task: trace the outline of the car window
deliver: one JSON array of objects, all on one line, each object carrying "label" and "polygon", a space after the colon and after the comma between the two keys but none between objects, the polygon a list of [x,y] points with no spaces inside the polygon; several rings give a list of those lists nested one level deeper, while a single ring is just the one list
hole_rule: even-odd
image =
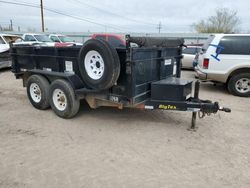
[{"label": "car window", "polygon": [[25,36],[24,40],[27,41],[36,41],[36,39],[31,35],[25,35]]},{"label": "car window", "polygon": [[194,55],[199,52],[199,48],[192,47],[188,47],[184,49],[183,48],[183,52],[182,50],[183,54],[193,54]]},{"label": "car window", "polygon": [[104,36],[98,35],[94,38],[101,40],[106,40],[106,37]]},{"label": "car window", "polygon": [[21,37],[15,36],[5,36],[3,37],[8,44],[12,42],[14,42]]},{"label": "car window", "polygon": [[210,36],[206,41],[202,47],[202,51],[205,52],[206,52],[209,46],[215,37],[214,35],[210,35]]},{"label": "car window", "polygon": [[61,41],[64,42],[73,42],[73,39],[69,38],[71,37],[63,36],[58,36]]},{"label": "car window", "polygon": [[[231,54],[246,55],[250,55],[250,36],[224,36],[221,40],[219,44],[219,46],[220,46],[224,48],[220,53],[223,54]],[[217,47],[217,51],[218,53],[218,49]]]},{"label": "car window", "polygon": [[0,44],[5,44],[4,39],[3,41],[2,37],[0,37]]},{"label": "car window", "polygon": [[56,42],[60,42],[60,41],[56,36],[52,36],[50,37],[52,41]]},{"label": "car window", "polygon": [[54,42],[46,35],[34,35],[35,38],[40,42]]},{"label": "car window", "polygon": [[124,42],[119,39],[113,36],[109,36],[108,38],[108,42],[114,47],[125,47],[124,43],[122,43]]}]

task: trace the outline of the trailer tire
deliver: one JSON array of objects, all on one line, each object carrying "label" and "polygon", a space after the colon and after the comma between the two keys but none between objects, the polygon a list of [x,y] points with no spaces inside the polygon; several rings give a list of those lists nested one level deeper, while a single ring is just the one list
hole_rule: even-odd
[{"label": "trailer tire", "polygon": [[107,42],[103,40],[91,39],[84,44],[80,51],[78,61],[80,72],[83,80],[87,86],[93,89],[102,90],[107,89],[113,86],[117,82],[120,72],[120,62],[119,57],[116,50]]},{"label": "trailer tire", "polygon": [[36,108],[42,110],[48,109],[50,107],[49,102],[49,87],[50,85],[47,79],[44,77],[40,75],[33,75],[29,77],[27,81],[27,95],[31,104]]},{"label": "trailer tire", "polygon": [[77,114],[79,110],[80,104],[80,103],[79,99],[76,99],[75,93],[72,87],[69,82],[66,81],[61,79],[59,79],[54,81],[53,81],[50,87],[49,92],[49,99],[50,105],[53,111],[60,117],[67,119],[71,118]]}]

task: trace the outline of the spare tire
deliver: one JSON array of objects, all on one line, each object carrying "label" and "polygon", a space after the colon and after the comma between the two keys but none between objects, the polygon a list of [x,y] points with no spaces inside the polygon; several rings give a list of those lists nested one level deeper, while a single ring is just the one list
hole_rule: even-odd
[{"label": "spare tire", "polygon": [[107,89],[111,87],[116,83],[120,73],[120,62],[119,57],[116,50],[107,42],[103,40],[91,39],[84,44],[80,51],[78,60],[79,68],[81,75],[83,80],[87,86],[93,89],[102,90]]}]

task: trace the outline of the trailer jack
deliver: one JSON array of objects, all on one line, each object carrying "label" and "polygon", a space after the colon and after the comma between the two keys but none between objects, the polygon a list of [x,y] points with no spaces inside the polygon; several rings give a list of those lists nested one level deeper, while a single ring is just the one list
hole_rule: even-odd
[{"label": "trailer jack", "polygon": [[202,104],[202,108],[198,111],[196,111],[192,112],[192,116],[191,127],[187,129],[190,131],[196,131],[198,128],[196,124],[197,114],[200,119],[204,118],[205,116],[209,116],[213,113],[214,114],[218,112],[219,111],[223,111],[230,114],[231,110],[230,108],[226,108],[218,105],[220,104],[217,102],[212,103],[211,101],[207,100],[204,101],[199,99],[199,95],[200,83],[201,82],[197,81],[195,83],[194,97],[192,101],[197,102]]}]

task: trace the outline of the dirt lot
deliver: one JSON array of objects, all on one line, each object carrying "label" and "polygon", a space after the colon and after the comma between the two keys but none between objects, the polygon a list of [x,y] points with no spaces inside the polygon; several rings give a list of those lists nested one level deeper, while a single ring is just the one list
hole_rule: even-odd
[{"label": "dirt lot", "polygon": [[[202,84],[201,98],[216,100],[232,108],[232,114],[220,113],[198,121],[199,127],[198,132],[190,132],[186,130],[190,123],[191,113],[181,112],[145,111],[129,109],[121,110],[110,108],[102,108],[95,110],[91,110],[83,102],[79,115],[73,119],[65,120],[57,117],[51,110],[41,111],[34,109],[30,104],[26,96],[26,90],[22,86],[21,80],[16,80],[10,71],[0,71],[0,188],[29,188],[82,187],[86,188],[111,187],[144,188],[177,187],[250,187],[250,98],[241,98],[229,95],[223,86],[215,87],[211,84]],[[184,72],[184,76],[193,78],[193,72]]]}]

